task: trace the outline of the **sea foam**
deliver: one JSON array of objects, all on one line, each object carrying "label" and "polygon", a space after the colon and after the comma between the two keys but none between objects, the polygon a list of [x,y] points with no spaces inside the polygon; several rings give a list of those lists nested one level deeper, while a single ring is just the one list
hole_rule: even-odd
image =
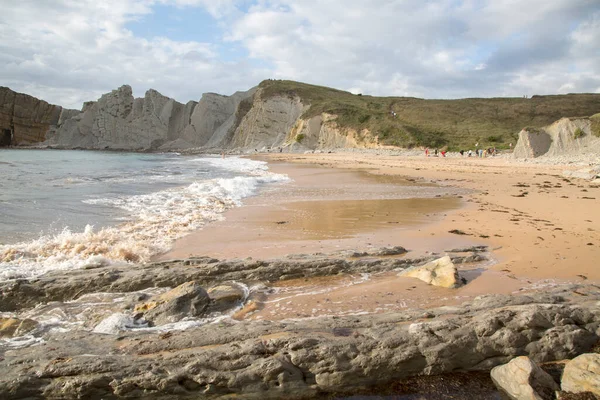
[{"label": "sea foam", "polygon": [[110,197],[85,200],[86,203],[115,207],[126,211],[129,219],[120,226],[97,229],[89,225],[81,232],[73,232],[67,228],[55,235],[45,235],[33,241],[0,246],[0,280],[33,277],[55,270],[65,270],[132,262],[148,262],[152,256],[169,250],[173,241],[192,231],[202,228],[205,224],[222,219],[223,211],[240,205],[243,199],[256,193],[261,186],[271,183],[288,181],[287,176],[269,172],[265,162],[230,157],[225,159],[215,158],[201,158],[190,160],[217,169],[222,169],[241,174],[232,178],[209,179],[195,182],[189,185],[141,195]]}]

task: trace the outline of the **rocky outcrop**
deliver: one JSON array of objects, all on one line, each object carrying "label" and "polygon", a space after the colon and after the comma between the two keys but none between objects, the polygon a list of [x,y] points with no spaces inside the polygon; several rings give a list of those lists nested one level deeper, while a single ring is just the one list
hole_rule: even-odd
[{"label": "rocky outcrop", "polygon": [[535,363],[526,356],[521,356],[512,360],[507,364],[495,367],[491,371],[491,377],[498,389],[510,400],[552,400],[559,387],[550,375],[545,372]]},{"label": "rocky outcrop", "polygon": [[568,362],[564,370],[561,383],[562,390],[566,392],[579,393],[589,392],[600,397],[600,354],[595,354],[583,354]]},{"label": "rocky outcrop", "polygon": [[178,321],[186,317],[198,317],[202,316],[210,303],[210,299],[206,291],[195,282],[184,283],[148,302],[136,306],[133,312],[140,313],[144,319],[151,322],[156,325],[161,325]]},{"label": "rocky outcrop", "polygon": [[59,106],[50,104],[44,101],[28,95],[15,92],[5,87],[0,87],[0,146],[16,145],[15,146],[35,144],[42,142],[46,139],[48,132],[52,131],[63,122],[63,117],[73,115],[78,111],[64,109]]},{"label": "rocky outcrop", "polygon": [[302,102],[300,98],[296,97],[275,96],[270,98],[262,98],[262,90],[259,90],[250,110],[243,118],[235,130],[233,137],[228,147],[233,148],[254,148],[259,149],[283,146],[290,131],[307,107]]},{"label": "rocky outcrop", "polygon": [[419,279],[431,285],[449,288],[455,288],[461,285],[461,281],[457,270],[449,255],[420,266],[413,267],[399,273],[398,276],[411,277]]},{"label": "rocky outcrop", "polygon": [[596,136],[595,132],[592,126],[593,122],[591,118],[562,118],[551,125],[540,129],[525,128],[519,134],[519,138],[513,154],[517,158],[533,158],[543,156],[553,157],[554,156],[562,156],[586,154],[600,155],[600,137]]},{"label": "rocky outcrop", "polygon": [[118,89],[104,95],[96,102],[85,103],[81,113],[66,119],[62,125],[49,137],[48,144],[63,148],[114,149],[136,150],[155,149],[168,142],[178,139],[183,133],[188,124],[196,103],[190,102],[184,105],[160,94],[154,90],[148,90],[143,99],[135,99],[130,86],[124,85]]},{"label": "rocky outcrop", "polygon": [[459,307],[444,307],[427,310],[428,319],[422,319],[424,310],[408,310],[403,312],[372,315],[337,316],[285,321],[222,321],[181,331],[157,332],[120,332],[116,335],[52,331],[46,338],[46,345],[13,350],[4,353],[0,360],[0,398],[7,399],[48,397],[65,399],[90,398],[222,398],[272,399],[279,398],[303,399],[376,390],[410,376],[443,374],[453,371],[487,371],[522,354],[529,354],[532,360],[539,362],[570,358],[589,350],[598,339],[600,321],[599,294],[596,288],[580,286],[528,295],[484,296]]},{"label": "rocky outcrop", "polygon": [[[66,275],[60,271],[50,272],[36,279],[0,282],[0,311],[11,311],[34,306],[40,302],[71,300],[85,292],[132,292],[155,287],[175,287],[189,281],[193,281],[204,287],[211,287],[226,281],[247,282],[273,282],[281,280],[334,275],[345,273],[373,273],[403,269],[422,264],[437,258],[435,255],[415,258],[393,258],[389,254],[403,254],[405,250],[401,247],[379,249],[373,252],[343,254],[351,259],[341,258],[336,255],[327,256],[298,255],[283,259],[263,260],[229,260],[223,261],[203,257],[144,264],[129,268],[113,266],[101,266],[71,271]],[[454,263],[471,261],[470,257],[463,254],[452,255],[451,259]],[[485,256],[477,253],[478,260],[484,260]]]},{"label": "rocky outcrop", "polygon": [[34,320],[28,319],[21,320],[16,318],[8,318],[0,317],[0,338],[21,336],[28,333],[38,327],[38,323]]}]

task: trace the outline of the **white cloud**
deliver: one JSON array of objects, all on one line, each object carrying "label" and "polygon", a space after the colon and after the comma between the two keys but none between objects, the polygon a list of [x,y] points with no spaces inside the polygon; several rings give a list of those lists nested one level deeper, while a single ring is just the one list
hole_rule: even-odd
[{"label": "white cloud", "polygon": [[[118,0],[40,1],[26,0],[4,7],[0,17],[0,80],[1,84],[68,107],[80,108],[83,101],[96,99],[102,94],[124,84],[132,84],[136,96],[143,96],[144,92],[151,87],[181,101],[198,100],[203,92],[208,90],[230,92],[248,88],[261,78],[262,71],[251,70],[243,65],[222,62],[218,58],[213,44],[190,41],[176,41],[163,37],[147,39],[136,37],[126,27],[127,22],[142,18],[152,11],[152,2],[144,0]],[[228,71],[238,69],[235,75]]]},{"label": "white cloud", "polygon": [[[393,0],[327,0],[122,0],[0,0],[2,11],[0,15],[0,83],[55,103],[78,108],[81,104],[126,83],[131,84],[137,97],[150,87],[181,101],[198,100],[204,91],[226,93],[249,88],[265,78],[294,79],[368,94],[417,96],[440,98],[600,91],[600,11],[596,0],[435,0],[424,2]],[[166,37],[137,37],[127,27],[129,23],[147,18],[157,4],[174,6],[182,13],[193,7],[202,7],[216,19],[224,31],[223,42],[179,41]],[[250,59],[224,62],[221,58],[229,46],[243,47]]]}]

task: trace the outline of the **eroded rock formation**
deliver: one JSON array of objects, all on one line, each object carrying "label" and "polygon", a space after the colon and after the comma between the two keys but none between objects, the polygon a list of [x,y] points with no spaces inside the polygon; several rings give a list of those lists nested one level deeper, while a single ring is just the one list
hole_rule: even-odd
[{"label": "eroded rock formation", "polygon": [[69,116],[73,115],[77,111],[65,109],[59,106],[50,104],[44,101],[28,95],[15,92],[8,88],[4,87],[0,87],[0,146],[18,145],[28,145],[42,142],[46,139],[48,132],[52,131]]},{"label": "eroded rock formation", "polygon": [[517,158],[533,158],[543,156],[564,156],[584,154],[600,154],[600,137],[596,136],[592,127],[593,122],[591,118],[563,118],[548,126],[540,129],[526,128],[519,133],[519,138],[513,154]]}]

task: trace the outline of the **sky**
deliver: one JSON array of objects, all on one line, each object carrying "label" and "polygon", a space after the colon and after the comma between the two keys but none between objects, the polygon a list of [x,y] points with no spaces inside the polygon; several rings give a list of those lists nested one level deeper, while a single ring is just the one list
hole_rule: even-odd
[{"label": "sky", "polygon": [[497,97],[586,92],[600,94],[600,0],[17,0],[0,0],[0,84],[62,106],[80,109],[84,101],[94,100],[124,84],[132,85],[135,97],[142,97],[147,89],[152,88],[183,103],[199,99],[204,92],[229,94],[255,86],[264,79],[289,79],[371,95],[434,98]]}]

